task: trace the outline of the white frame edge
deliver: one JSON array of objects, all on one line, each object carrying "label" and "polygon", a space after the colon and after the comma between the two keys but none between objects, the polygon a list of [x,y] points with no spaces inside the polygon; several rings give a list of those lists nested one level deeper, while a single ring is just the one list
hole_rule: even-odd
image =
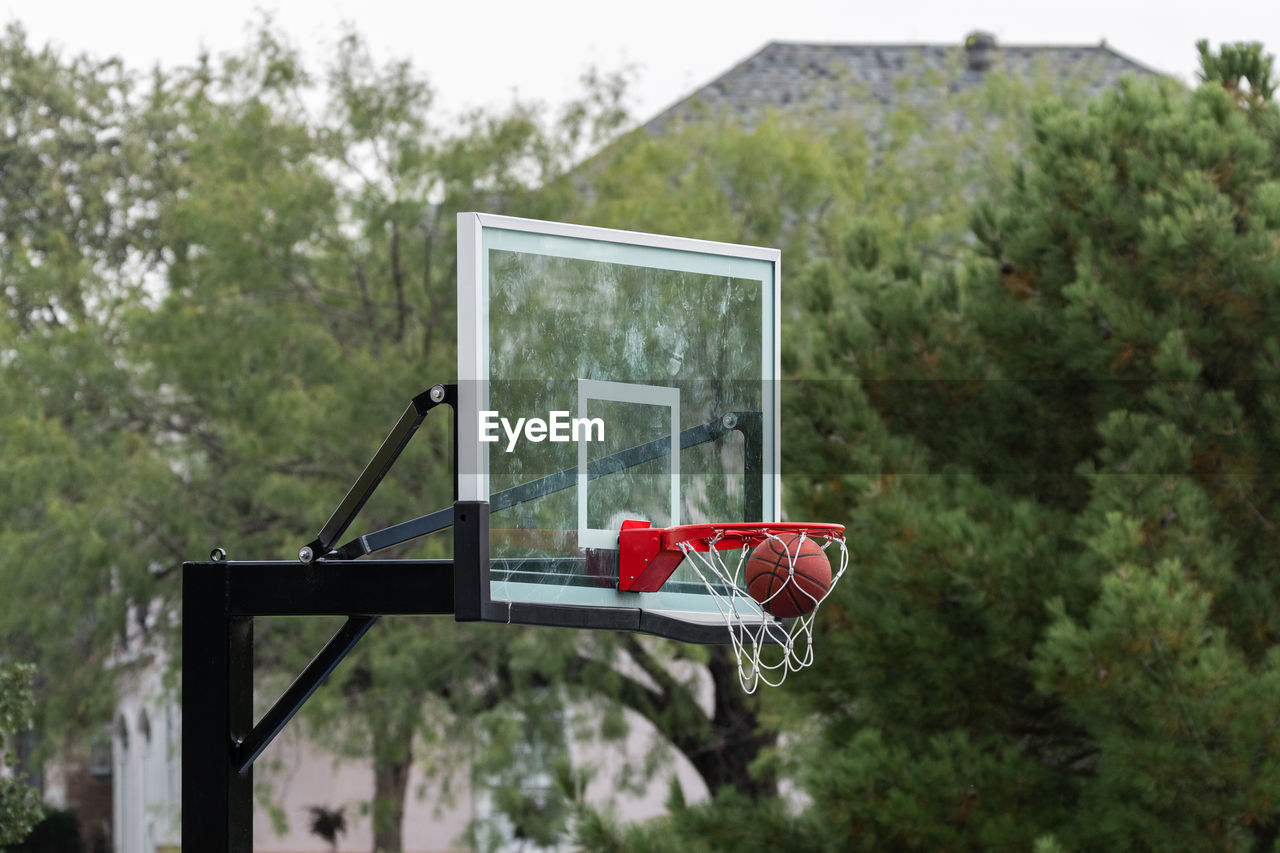
[{"label": "white frame edge", "polygon": [[773,268],[772,328],[762,328],[762,335],[771,336],[773,344],[772,389],[761,389],[772,408],[772,427],[763,450],[766,484],[771,495],[762,508],[766,521],[781,520],[780,412],[781,340],[781,253],[778,249],[581,225],[474,212],[457,213],[458,243],[458,276],[457,283],[459,404],[458,408],[459,450],[459,499],[488,501],[487,446],[479,444],[479,412],[488,406],[485,391],[488,378],[485,301],[483,230],[491,228],[767,261]]},{"label": "white frame edge", "polygon": [[[680,392],[678,388],[579,378],[578,383],[578,417],[588,418],[587,403],[589,399],[668,408],[670,412],[670,442],[669,457],[670,471],[669,500],[670,526],[680,525]],[[579,548],[617,549],[619,530],[589,528],[587,514],[587,496],[589,482],[587,442],[578,442],[578,478],[577,493],[578,515],[578,544]]]},{"label": "white frame edge", "polygon": [[457,290],[458,408],[455,416],[458,435],[458,499],[465,501],[488,501],[487,455],[479,440],[479,412],[487,406],[488,366],[486,356],[487,345],[484,340],[487,324],[485,315],[482,246],[482,225],[479,213],[458,213],[457,218]]}]

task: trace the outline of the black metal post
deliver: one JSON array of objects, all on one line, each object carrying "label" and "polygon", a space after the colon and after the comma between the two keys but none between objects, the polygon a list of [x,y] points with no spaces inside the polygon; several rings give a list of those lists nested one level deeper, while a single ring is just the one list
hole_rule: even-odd
[{"label": "black metal post", "polygon": [[[182,779],[182,844],[184,853],[249,853],[252,849],[252,763],[366,632],[378,615],[454,613],[454,564],[452,560],[371,560],[355,562],[328,562],[305,565],[293,562],[207,562],[183,564]],[[348,615],[348,620],[258,724],[253,724],[253,618],[268,615]],[[487,505],[460,504],[460,514],[470,529],[468,541],[480,541],[476,527]],[[478,554],[469,557],[470,577],[478,573]]]},{"label": "black metal post", "polygon": [[[253,844],[252,763],[382,614],[454,614],[454,568],[452,560],[326,562],[331,549],[399,457],[427,414],[438,405],[457,406],[457,386],[440,384],[415,397],[316,538],[299,551],[299,562],[226,562],[219,548],[208,563],[184,563],[182,599],[182,848],[187,853],[250,853]],[[268,615],[345,615],[349,618],[255,727],[253,720],[253,618]],[[481,549],[482,534],[474,529],[488,506],[456,505],[458,436],[455,410],[452,447],[454,510],[468,525],[467,543],[477,551],[467,562],[469,580],[478,580]],[[361,549],[350,557],[369,552],[359,539]]]},{"label": "black metal post", "polygon": [[457,621],[476,621],[484,618],[483,603],[488,598],[489,580],[489,561],[488,538],[490,505],[484,502],[454,502],[454,550],[455,558],[453,572],[454,615]]},{"label": "black metal post", "polygon": [[252,770],[239,775],[232,763],[234,739],[246,735],[252,726],[252,618],[229,618],[225,610],[226,565],[222,563],[186,564],[183,570],[182,778],[183,782],[182,848],[189,853],[248,853],[252,848]]},{"label": "black metal post", "polygon": [[744,522],[758,522],[763,520],[763,473],[764,469],[763,446],[762,413],[753,411],[741,411],[733,413],[732,427],[743,435],[745,488],[744,501]]}]

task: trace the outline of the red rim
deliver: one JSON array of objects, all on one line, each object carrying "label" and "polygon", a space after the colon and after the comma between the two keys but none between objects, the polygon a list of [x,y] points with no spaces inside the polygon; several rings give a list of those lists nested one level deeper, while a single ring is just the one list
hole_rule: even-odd
[{"label": "red rim", "polygon": [[664,529],[663,541],[673,546],[682,542],[707,541],[719,537],[719,543],[740,541],[745,544],[759,544],[772,535],[804,533],[810,539],[833,541],[844,537],[845,525],[826,523],[797,522],[757,523],[736,522],[732,523],[711,523],[677,526]]},{"label": "red rim", "polygon": [[803,534],[808,538],[817,541],[843,541],[845,527],[839,524],[775,522],[763,523],[710,523],[678,526],[667,528],[653,528],[648,521],[628,520],[622,522],[619,537],[619,591],[650,592],[660,589],[684,558],[686,551],[702,552],[755,546],[768,539],[770,535]]}]

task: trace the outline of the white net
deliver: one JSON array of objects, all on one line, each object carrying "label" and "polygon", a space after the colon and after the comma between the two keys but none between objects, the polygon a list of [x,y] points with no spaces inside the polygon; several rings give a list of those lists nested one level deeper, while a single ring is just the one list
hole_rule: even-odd
[{"label": "white net", "polygon": [[[848,566],[849,556],[843,536],[796,534],[782,529],[777,532],[765,531],[759,539],[776,543],[774,553],[787,555],[789,577],[760,602],[748,594],[745,574],[748,560],[757,543],[753,542],[720,550],[716,545],[737,540],[731,532],[721,530],[703,539],[678,543],[687,564],[695,570],[705,585],[728,628],[743,690],[752,694],[761,683],[770,686],[780,686],[788,674],[809,666],[814,660],[813,627],[822,602],[827,599]],[[796,566],[806,539],[811,540],[823,550],[832,566],[831,580],[824,595],[817,596],[804,584],[795,582]],[[776,601],[808,612],[788,620],[778,619],[770,614],[770,609],[786,610],[774,605]],[[831,560],[833,548],[839,555],[838,560]],[[778,598],[785,593],[791,602]]]}]

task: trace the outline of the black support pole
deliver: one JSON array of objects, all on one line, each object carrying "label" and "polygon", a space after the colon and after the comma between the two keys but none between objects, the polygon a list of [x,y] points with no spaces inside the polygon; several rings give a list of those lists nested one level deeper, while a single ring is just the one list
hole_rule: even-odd
[{"label": "black support pole", "polygon": [[[422,615],[455,613],[453,560],[327,561],[331,549],[381,482],[429,412],[439,404],[457,408],[457,386],[439,384],[415,397],[316,538],[299,551],[299,563],[271,561],[227,562],[218,548],[207,562],[184,563],[182,575],[182,848],[185,853],[251,853],[253,842],[252,766],[256,759],[382,614]],[[256,616],[343,615],[348,619],[255,727],[253,717],[253,621]],[[476,586],[487,567],[487,551],[481,551],[482,534],[476,527],[488,505],[456,504],[458,438],[455,412],[453,439],[453,491],[456,505],[447,515],[460,514],[473,552],[466,560],[466,581]]]},{"label": "black support pole", "polygon": [[744,521],[754,522],[763,521],[763,492],[762,488],[764,467],[762,413],[753,411],[743,411],[733,413],[732,427],[742,434],[744,445]]},{"label": "black support pole", "polygon": [[230,823],[228,851],[251,851],[253,846],[252,795],[252,767],[242,771],[234,764],[232,746],[248,735],[253,725],[253,621],[251,617],[231,617],[226,621],[229,644],[228,659],[228,721],[229,737],[226,742],[228,754],[228,818]]},{"label": "black support pole", "polygon": [[252,619],[228,617],[225,611],[226,573],[225,563],[185,564],[183,572],[182,777],[183,783],[182,848],[189,853],[248,853],[252,848],[252,773],[237,774],[232,762],[233,738],[249,733],[252,723]]},{"label": "black support pole", "polygon": [[[184,853],[249,853],[252,849],[252,763],[363,636],[379,615],[441,615],[454,613],[454,562],[450,560],[370,560],[353,562],[322,562],[309,565],[276,561],[185,563],[183,569],[182,640],[182,845]],[[347,621],[255,727],[253,719],[253,618],[274,615],[346,615]],[[471,555],[465,562],[468,580],[477,584],[481,570],[478,529],[487,505],[460,504]]]},{"label": "black support pole", "polygon": [[459,502],[454,503],[454,559],[452,581],[454,616],[457,621],[476,621],[484,618],[483,603],[488,597],[489,583],[489,561],[488,538],[490,505],[483,502]]}]

